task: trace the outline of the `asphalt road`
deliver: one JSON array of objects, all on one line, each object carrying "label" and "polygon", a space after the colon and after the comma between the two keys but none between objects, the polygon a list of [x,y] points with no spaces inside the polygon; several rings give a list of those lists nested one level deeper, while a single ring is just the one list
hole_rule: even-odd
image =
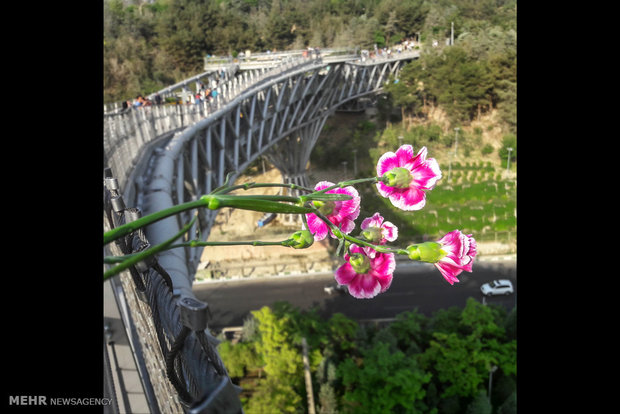
[{"label": "asphalt road", "polygon": [[358,320],[393,318],[399,313],[416,309],[427,316],[440,309],[452,306],[464,307],[468,298],[472,297],[482,302],[483,297],[480,291],[481,284],[500,278],[511,279],[515,288],[515,293],[507,296],[485,298],[486,303],[500,304],[510,310],[516,303],[516,264],[514,260],[507,262],[477,262],[472,273],[463,272],[459,277],[460,281],[451,286],[432,265],[419,263],[397,266],[391,287],[385,292],[372,299],[355,299],[347,293],[335,293],[329,294],[324,291],[324,286],[334,282],[334,276],[330,273],[297,276],[201,283],[194,284],[193,291],[197,298],[208,303],[211,311],[210,329],[218,331],[225,327],[241,326],[250,312],[272,304],[277,301],[287,301],[293,305],[302,309],[309,309],[314,306],[318,307],[319,313],[327,317],[333,313],[340,312],[353,319]]}]

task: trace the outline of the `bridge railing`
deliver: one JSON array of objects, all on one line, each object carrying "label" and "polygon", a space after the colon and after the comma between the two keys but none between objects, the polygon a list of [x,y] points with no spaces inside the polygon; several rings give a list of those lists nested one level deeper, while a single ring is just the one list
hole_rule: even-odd
[{"label": "bridge railing", "polygon": [[[239,414],[243,412],[238,395],[241,389],[233,384],[215,348],[219,342],[208,332],[209,313],[208,304],[198,301],[195,297],[179,296],[175,294],[170,276],[155,257],[132,266],[111,283],[122,285],[123,296],[130,313],[123,318],[133,323],[139,339],[134,346],[140,347],[142,367],[140,374],[143,381],[148,381],[150,391],[148,401],[152,412],[175,414],[183,412],[194,414],[216,413],[225,414]],[[109,230],[125,223],[137,220],[142,215],[139,209],[126,207],[117,181],[108,168],[105,172],[104,214],[106,218],[104,228]],[[145,250],[151,246],[143,231],[139,230],[106,246],[108,254],[121,255],[135,254]]]},{"label": "bridge railing", "polygon": [[[232,90],[238,93],[249,85],[259,81],[266,77],[283,72],[299,65],[307,64],[309,59],[304,59],[296,54],[282,54],[282,56],[268,63],[256,60],[259,64],[249,67],[244,67],[242,72],[239,64],[234,62],[228,62],[224,65],[216,65],[202,73],[193,76],[153,93],[146,95],[152,101],[157,93],[163,98],[174,96],[185,104],[188,95],[198,90],[191,84],[201,83],[210,84],[215,81],[220,94],[226,95],[228,91]],[[104,114],[109,115],[118,114],[123,112],[123,101],[104,104]],[[220,71],[225,71],[222,77]]]},{"label": "bridge railing", "polygon": [[345,57],[348,59],[355,59],[359,53],[358,48],[343,48],[330,48],[317,50],[319,55],[316,55],[314,49],[302,49],[277,52],[264,52],[245,54],[245,52],[236,57],[209,56],[204,58],[204,69],[216,70],[233,65],[238,65],[240,69],[246,69],[254,67],[276,66],[283,62],[290,60],[309,59],[320,56],[324,59],[336,58],[341,59]]},{"label": "bridge railing", "polygon": [[[280,65],[270,70],[264,69],[254,71],[244,72],[220,84],[218,88],[219,92],[216,97],[199,103],[179,104],[167,104],[142,106],[104,114],[104,164],[110,167],[121,184],[125,186],[130,173],[145,150],[151,149],[148,144],[163,137],[169,137],[172,133],[177,132],[205,118],[219,110],[241,93],[252,86],[289,71],[313,63],[302,59],[290,59]],[[191,83],[201,79],[201,74],[162,90],[163,96],[184,90]]]},{"label": "bridge railing", "polygon": [[[204,325],[207,305],[196,300],[190,289],[180,289],[172,283],[175,266],[157,259],[147,264],[132,267],[109,282],[115,284],[114,294],[123,296],[119,301],[128,305],[120,310],[124,319],[133,327],[129,330],[138,334],[131,343],[133,353],[140,354],[141,367],[140,376],[151,391],[147,393],[154,412],[171,413],[181,412],[235,414],[242,412],[238,396],[238,387],[233,386],[215,348],[217,342],[202,325],[192,326],[197,317]],[[140,204],[141,184],[141,172],[150,158],[147,151],[154,151],[161,140],[219,111],[235,96],[248,88],[306,63],[290,61],[275,70],[263,72],[254,77],[247,76],[238,82],[229,82],[217,99],[207,105],[165,105],[145,107],[111,115],[104,116],[104,163],[110,167],[107,171],[104,206],[104,231],[139,217],[141,210],[135,206]],[[144,232],[139,231],[111,246],[106,246],[105,256],[138,253],[151,245]],[[120,174],[122,181],[110,176],[113,171]],[[123,200],[128,200],[134,207],[126,208]]]},{"label": "bridge railing", "polygon": [[[110,228],[134,219],[142,211],[146,214],[183,202],[209,192],[223,181],[224,172],[233,171],[239,173],[255,158],[292,134],[316,138],[326,118],[341,103],[380,89],[390,73],[395,73],[399,65],[388,62],[372,67],[341,62],[327,65],[316,59],[289,60],[289,62],[250,80],[242,78],[237,82],[229,82],[217,99],[206,105],[167,105],[144,107],[104,116],[104,161],[118,181],[113,185],[115,194],[109,189],[104,228]],[[120,275],[119,279],[134,322],[144,337],[140,339],[146,358],[149,362],[151,380],[157,383],[157,396],[174,400],[174,404],[161,401],[163,407],[172,407],[164,412],[180,412],[179,404],[196,408],[221,392],[228,405],[220,411],[212,408],[209,413],[229,413],[238,401],[223,370],[217,371],[217,352],[211,357],[203,335],[184,324],[183,316],[194,309],[181,301],[186,299],[198,309],[191,288],[201,250],[179,248],[163,252],[153,262]],[[117,246],[121,254],[129,254],[160,243],[174,234],[186,223],[191,212],[154,223]],[[206,237],[215,212],[200,211],[199,226],[191,229],[190,236]],[[127,209],[118,200],[122,187],[124,199],[135,209]],[[169,381],[158,382],[162,372],[169,372]],[[309,152],[313,144],[305,144],[304,152]],[[197,350],[197,354],[187,352],[187,347]],[[150,158],[149,151],[157,156]]]}]

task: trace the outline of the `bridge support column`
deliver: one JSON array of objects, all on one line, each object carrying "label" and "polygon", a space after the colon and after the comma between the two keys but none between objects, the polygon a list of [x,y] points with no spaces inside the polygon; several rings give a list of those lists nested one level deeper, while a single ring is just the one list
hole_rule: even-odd
[{"label": "bridge support column", "polygon": [[[314,122],[301,128],[294,133],[281,140],[267,151],[264,155],[282,174],[284,183],[293,183],[302,186],[313,188],[314,183],[309,183],[307,173],[307,169],[311,153],[329,114],[325,114]],[[286,220],[291,224],[301,224],[301,218],[297,215],[288,215]],[[288,194],[295,195],[300,195],[299,191],[295,190],[291,190]]]}]

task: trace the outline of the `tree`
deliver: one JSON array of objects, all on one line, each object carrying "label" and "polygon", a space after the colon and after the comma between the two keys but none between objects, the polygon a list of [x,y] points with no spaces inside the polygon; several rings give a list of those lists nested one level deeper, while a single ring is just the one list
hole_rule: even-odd
[{"label": "tree", "polygon": [[338,371],[346,390],[343,396],[343,407],[353,413],[377,413],[404,412],[413,413],[424,412],[425,406],[423,402],[425,395],[424,385],[430,381],[431,375],[422,370],[415,359],[407,356],[399,350],[393,351],[387,343],[375,342],[373,346],[362,351],[362,356],[358,359],[346,359],[339,365]]},{"label": "tree", "polygon": [[407,355],[411,355],[419,353],[426,348],[429,338],[426,326],[428,322],[428,318],[416,310],[409,312],[402,312],[396,316],[396,320],[391,323],[389,328],[397,340],[398,348],[404,351]]},{"label": "tree", "polygon": [[158,37],[160,46],[169,54],[175,65],[181,66],[187,72],[195,72],[202,69],[203,59],[206,53],[214,51],[218,46],[218,40],[210,35],[210,31],[217,25],[220,18],[216,2],[208,0],[170,0],[168,6],[162,14],[157,26]]},{"label": "tree", "polygon": [[417,59],[405,65],[401,71],[397,80],[393,80],[385,86],[385,90],[390,94],[393,100],[393,104],[401,107],[401,115],[404,120],[407,114],[415,116],[420,116],[424,114],[427,106],[427,102],[433,99],[425,82],[427,77],[423,64],[419,59]]},{"label": "tree", "polygon": [[258,339],[255,344],[257,353],[262,359],[264,372],[269,376],[278,380],[284,380],[288,382],[298,383],[302,375],[301,369],[303,368],[301,353],[293,346],[291,335],[286,326],[290,319],[288,316],[278,317],[275,314],[270,308],[265,306],[259,310],[251,312],[259,323],[258,328]]},{"label": "tree", "polygon": [[488,380],[489,370],[494,364],[506,375],[516,374],[516,340],[505,342],[505,330],[496,323],[501,319],[498,311],[490,307],[482,305],[473,298],[469,298],[460,318],[458,331],[449,333],[435,332],[429,346],[421,356],[422,367],[434,372],[443,389],[441,396],[475,397],[478,391],[483,388]]},{"label": "tree", "polygon": [[465,50],[457,46],[453,46],[444,50],[442,54],[432,57],[428,62],[432,68],[426,68],[429,74],[428,85],[431,92],[437,99],[437,103],[443,106],[454,121],[463,119],[470,120],[474,118],[475,114],[480,113],[483,107],[490,108],[490,91],[492,87],[491,79],[483,62],[474,61],[467,54]]},{"label": "tree", "polygon": [[231,378],[242,378],[248,370],[259,368],[261,361],[257,354],[253,343],[246,343],[240,342],[234,345],[230,342],[224,341],[218,345],[218,351],[223,362]]},{"label": "tree", "polygon": [[302,399],[289,382],[273,377],[267,377],[267,378],[259,380],[252,396],[248,401],[245,411],[248,414],[262,414],[275,412],[280,413],[294,413],[299,412],[302,405]]}]

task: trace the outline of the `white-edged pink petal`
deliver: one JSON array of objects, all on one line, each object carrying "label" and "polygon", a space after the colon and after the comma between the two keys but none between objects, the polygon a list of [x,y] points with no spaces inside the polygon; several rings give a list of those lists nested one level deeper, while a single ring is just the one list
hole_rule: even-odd
[{"label": "white-edged pink petal", "polygon": [[392,223],[388,221],[384,221],[381,227],[382,229],[382,234],[385,239],[386,240],[392,242],[390,241],[395,241],[398,237],[398,228]]},{"label": "white-edged pink petal", "polygon": [[357,274],[349,263],[346,262],[338,268],[335,273],[335,280],[341,285],[348,285],[357,275]]},{"label": "white-edged pink petal", "polygon": [[308,230],[313,234],[315,241],[319,241],[324,239],[327,235],[328,231],[328,226],[319,218],[315,214],[306,214],[306,220],[308,224]]},{"label": "white-edged pink petal", "polygon": [[394,152],[388,151],[381,156],[378,161],[377,166],[377,176],[380,177],[386,172],[391,170],[394,168],[399,167],[398,162],[398,158]]},{"label": "white-edged pink petal", "polygon": [[414,157],[414,151],[412,146],[408,144],[404,144],[396,152],[397,162],[399,167],[406,167],[411,161]]},{"label": "white-edged pink petal", "polygon": [[412,173],[413,179],[413,184],[421,188],[428,190],[433,189],[436,184],[438,180],[442,178],[442,174],[439,165],[435,159],[431,158],[424,163],[420,165],[413,169]]},{"label": "white-edged pink petal", "polygon": [[387,198],[394,193],[398,191],[399,190],[394,187],[392,187],[388,186],[382,182],[377,182],[376,185],[378,191],[382,197]]},{"label": "white-edged pink petal", "polygon": [[456,282],[460,282],[459,281],[456,276],[458,276],[463,270],[449,263],[444,262],[440,262],[434,263],[435,267],[437,268],[448,283],[452,285]]},{"label": "white-edged pink petal", "polygon": [[395,192],[389,196],[389,198],[393,205],[398,208],[407,211],[421,210],[425,206],[426,202],[426,197],[424,191],[413,186],[403,190],[404,191]]},{"label": "white-edged pink petal", "polygon": [[367,218],[363,220],[360,226],[361,229],[364,230],[370,227],[375,227],[380,228],[384,220],[382,216],[377,212],[378,213],[374,213],[372,217]]},{"label": "white-edged pink petal", "polygon": [[381,292],[381,284],[373,276],[366,274],[357,274],[355,278],[348,284],[348,289],[350,294],[356,298],[361,299],[368,299],[374,297]]}]

